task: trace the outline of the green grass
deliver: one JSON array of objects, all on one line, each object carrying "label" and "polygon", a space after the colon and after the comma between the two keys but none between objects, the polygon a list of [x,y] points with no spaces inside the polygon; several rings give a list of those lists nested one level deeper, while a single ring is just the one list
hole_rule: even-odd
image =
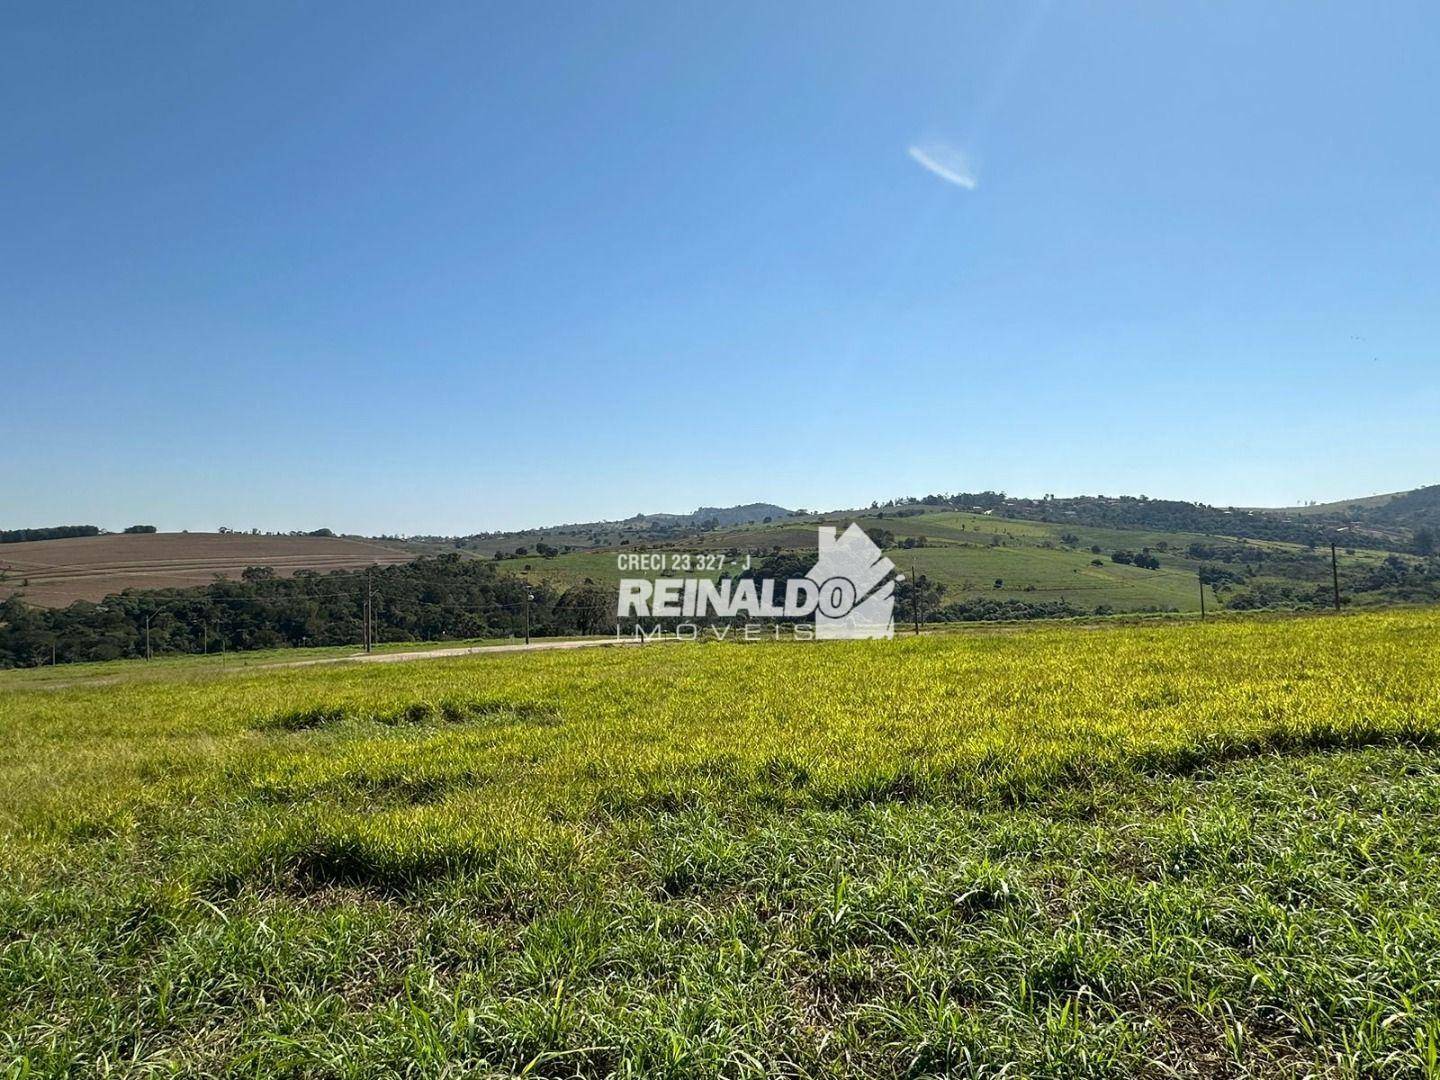
[{"label": "green grass", "polygon": [[[1163,566],[1158,571],[1104,561],[1100,567],[1091,565],[1095,556],[1088,551],[1071,551],[1030,546],[996,547],[956,544],[887,552],[905,574],[918,573],[947,585],[946,601],[978,596],[1006,599],[1065,600],[1086,611],[1104,603],[1119,611],[1146,608],[1198,609],[1198,580],[1192,571]],[[1002,588],[994,587],[997,580],[1004,582]]]},{"label": "green grass", "polygon": [[1435,1075],[1440,1035],[1440,612],[1413,611],[1340,617],[1025,629],[879,642],[672,646],[444,659],[410,664],[222,671],[196,664],[62,687],[0,673],[0,1058],[17,1074],[728,1076],[1106,1075]]},{"label": "green grass", "polygon": [[512,573],[534,583],[546,581],[563,588],[582,583],[587,580],[608,585],[617,585],[622,576],[646,576],[638,572],[622,574],[617,567],[617,551],[586,551],[558,555],[547,559],[536,556],[506,560],[497,564],[503,572]]}]

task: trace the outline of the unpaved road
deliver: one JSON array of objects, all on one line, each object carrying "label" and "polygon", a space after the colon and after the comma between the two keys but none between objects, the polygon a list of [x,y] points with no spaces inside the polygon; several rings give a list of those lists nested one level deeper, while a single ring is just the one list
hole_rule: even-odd
[{"label": "unpaved road", "polygon": [[383,663],[481,654],[570,649],[600,647],[632,646],[642,644],[636,639],[590,639],[586,640],[558,641],[430,649],[421,651],[377,653],[294,661],[285,661],[257,666],[268,668],[280,668],[342,663]]},{"label": "unpaved road", "polygon": [[[458,647],[382,653],[344,655],[302,660],[261,663],[241,663],[225,668],[222,654],[211,654],[210,659],[218,661],[218,666],[207,670],[215,674],[239,674],[270,669],[356,663],[384,663],[483,654],[641,645],[637,640],[608,638],[564,641],[539,641],[528,645],[524,643]],[[126,682],[126,675],[108,674],[103,676],[92,675],[50,680],[21,687],[27,690],[58,690],[76,686],[94,687]],[[138,664],[135,671],[144,672],[145,664]],[[244,652],[230,654],[236,658],[245,656]],[[46,668],[41,670],[51,672],[59,669]]]}]

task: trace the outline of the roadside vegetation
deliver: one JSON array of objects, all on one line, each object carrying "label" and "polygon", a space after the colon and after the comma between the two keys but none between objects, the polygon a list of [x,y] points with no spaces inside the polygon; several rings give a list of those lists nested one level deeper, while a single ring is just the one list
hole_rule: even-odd
[{"label": "roadside vegetation", "polygon": [[673,645],[356,666],[218,672],[199,663],[58,687],[41,672],[0,673],[0,1053],[16,1074],[437,1075],[525,1073],[534,1076],[1435,1075],[1440,1050],[1440,754],[1440,613],[1430,611],[1118,626],[1053,626],[875,642]]}]

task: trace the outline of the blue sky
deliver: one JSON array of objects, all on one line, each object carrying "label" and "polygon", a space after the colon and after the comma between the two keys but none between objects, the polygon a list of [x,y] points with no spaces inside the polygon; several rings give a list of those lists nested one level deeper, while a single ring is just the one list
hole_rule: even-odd
[{"label": "blue sky", "polygon": [[755,500],[833,508],[906,493],[997,488],[1023,494],[1125,492],[1239,504],[1282,504],[1440,483],[1440,10],[1432,4],[440,4],[255,4],[8,4],[0,101],[0,527],[73,523],[408,532],[464,532]]}]

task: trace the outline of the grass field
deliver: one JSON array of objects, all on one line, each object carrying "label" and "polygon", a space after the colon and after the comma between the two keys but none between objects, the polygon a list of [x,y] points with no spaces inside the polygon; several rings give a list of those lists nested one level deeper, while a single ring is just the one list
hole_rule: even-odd
[{"label": "grass field", "polygon": [[685,645],[351,667],[221,670],[196,662],[77,669],[69,686],[35,672],[0,672],[0,1052],[14,1074],[702,1076],[1220,1076],[1224,1074],[1435,1074],[1440,1037],[1440,687],[1440,612],[1093,628],[1062,626],[877,642]]},{"label": "grass field", "polygon": [[1437,1075],[1440,1037],[1440,611],[1098,627],[1055,626],[880,642],[692,645],[437,660],[409,664],[225,671],[177,661],[166,678],[94,679],[56,687],[37,672],[0,672],[0,1053],[15,1075],[235,1075],[830,1076]]},{"label": "grass field", "polygon": [[249,565],[266,565],[285,577],[299,570],[359,569],[372,564],[386,565],[410,561],[412,554],[376,543],[335,537],[271,536],[243,534],[159,533],[155,534],[120,534],[37,541],[0,545],[0,598],[17,590],[28,603],[51,607],[64,606],[76,600],[97,601],[125,589],[156,589],[210,584],[217,575],[235,578]]}]

